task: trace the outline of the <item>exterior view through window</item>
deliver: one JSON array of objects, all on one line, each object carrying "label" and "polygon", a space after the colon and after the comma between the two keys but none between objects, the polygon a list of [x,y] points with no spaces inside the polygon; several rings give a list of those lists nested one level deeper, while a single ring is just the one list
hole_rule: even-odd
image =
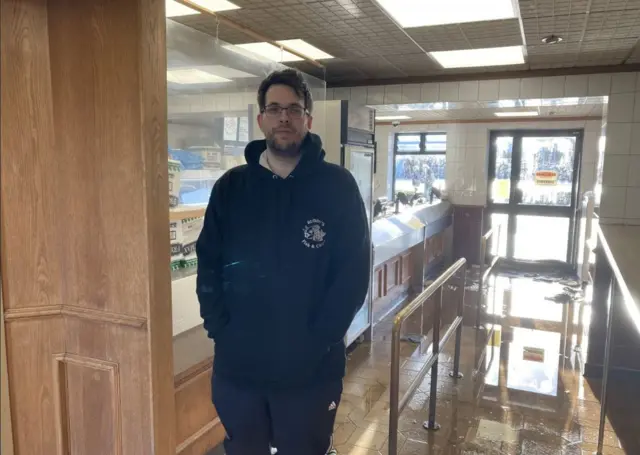
[{"label": "exterior view through window", "polygon": [[393,195],[395,200],[399,192],[404,192],[408,197],[416,193],[430,197],[432,186],[442,191],[445,186],[445,173],[447,138],[446,133],[399,133],[395,135],[394,146],[394,166]]}]

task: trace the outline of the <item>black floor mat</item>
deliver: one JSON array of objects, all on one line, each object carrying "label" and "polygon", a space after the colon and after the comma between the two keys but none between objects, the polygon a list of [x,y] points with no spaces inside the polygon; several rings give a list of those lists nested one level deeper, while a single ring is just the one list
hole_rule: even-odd
[{"label": "black floor mat", "polygon": [[522,260],[499,258],[494,268],[494,273],[502,276],[506,276],[516,278],[531,278],[538,281],[558,283],[572,287],[579,286],[580,284],[577,274],[573,266],[563,261],[551,260]]},{"label": "black floor mat", "polygon": [[499,276],[511,278],[525,278],[536,281],[554,284],[560,292],[545,297],[545,300],[552,301],[559,304],[566,304],[583,299],[583,293],[581,289],[581,283],[573,267],[565,262],[552,260],[531,261],[500,258],[494,268],[494,273]]}]

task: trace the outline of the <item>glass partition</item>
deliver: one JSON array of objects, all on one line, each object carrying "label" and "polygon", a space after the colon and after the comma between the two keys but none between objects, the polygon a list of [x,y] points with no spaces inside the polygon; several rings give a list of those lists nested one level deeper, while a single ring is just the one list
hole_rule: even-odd
[{"label": "glass partition", "polygon": [[[245,50],[240,51],[234,47],[213,37],[171,20],[167,20],[168,149],[171,252],[172,287],[175,373],[179,374],[192,366],[208,359],[212,354],[211,345],[202,328],[195,288],[195,275],[197,263],[195,244],[202,228],[204,213],[214,184],[227,170],[245,163],[244,148],[250,140],[263,138],[255,120],[258,113],[256,96],[260,82],[272,71],[287,67]],[[326,86],[324,81],[305,75],[315,101],[324,101],[326,97]]]}]

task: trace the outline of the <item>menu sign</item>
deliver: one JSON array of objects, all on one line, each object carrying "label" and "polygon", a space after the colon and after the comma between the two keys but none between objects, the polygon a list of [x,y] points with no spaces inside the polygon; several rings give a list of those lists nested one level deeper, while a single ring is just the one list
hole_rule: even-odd
[{"label": "menu sign", "polygon": [[547,170],[549,171],[536,171],[535,176],[535,181],[536,185],[556,185],[558,180],[558,175],[556,171]]}]

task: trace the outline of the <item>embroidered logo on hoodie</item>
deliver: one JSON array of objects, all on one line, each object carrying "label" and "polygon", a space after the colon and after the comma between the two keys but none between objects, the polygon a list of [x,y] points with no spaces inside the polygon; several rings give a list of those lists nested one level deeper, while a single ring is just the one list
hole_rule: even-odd
[{"label": "embroidered logo on hoodie", "polygon": [[321,248],[325,244],[325,240],[326,232],[324,231],[325,223],[318,219],[312,219],[307,221],[306,225],[303,229],[303,233],[304,237],[302,241],[303,245],[308,248],[315,249]]}]

